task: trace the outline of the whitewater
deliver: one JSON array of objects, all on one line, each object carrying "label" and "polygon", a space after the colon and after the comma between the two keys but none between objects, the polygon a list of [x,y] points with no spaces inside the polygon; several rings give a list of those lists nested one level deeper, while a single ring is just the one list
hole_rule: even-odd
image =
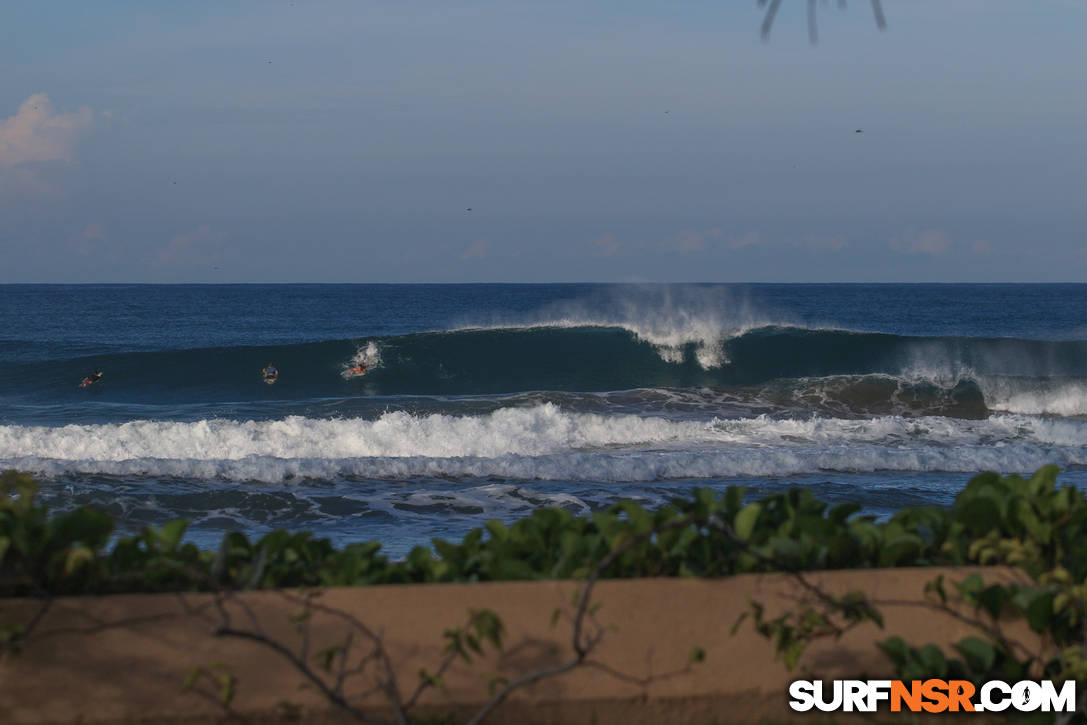
[{"label": "whitewater", "polygon": [[1087,461],[1087,424],[1080,421],[1039,420],[1024,416],[995,415],[981,422],[940,418],[902,418],[777,420],[766,418],[680,422],[651,417],[565,413],[552,403],[528,408],[505,408],[481,416],[411,415],[404,412],[385,413],[375,420],[314,419],[295,416],[269,421],[203,420],[189,423],[138,420],[122,424],[0,427],[0,466],[50,472],[132,473],[224,478],[272,482],[343,475],[398,478],[422,475],[461,476],[511,476],[526,479],[646,480],[768,474],[782,475],[818,471],[1030,469],[1048,462],[1079,465]]}]

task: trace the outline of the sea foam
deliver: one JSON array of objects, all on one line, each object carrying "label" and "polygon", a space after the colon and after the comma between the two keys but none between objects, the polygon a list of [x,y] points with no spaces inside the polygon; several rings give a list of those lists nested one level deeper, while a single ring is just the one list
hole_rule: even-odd
[{"label": "sea foam", "polygon": [[375,419],[325,419],[296,416],[266,421],[201,420],[194,422],[135,421],[121,424],[42,426],[0,426],[0,465],[51,474],[90,473],[124,476],[160,476],[277,482],[298,479],[455,477],[518,480],[645,481],[743,476],[774,476],[823,471],[1027,471],[1049,462],[1065,465],[1087,464],[1087,423],[1078,420],[1040,419],[1019,415],[996,415],[984,420],[887,416],[858,420],[825,418],[779,419],[768,417],[682,421],[635,415],[605,415],[567,412],[552,403],[463,416],[386,413]]}]

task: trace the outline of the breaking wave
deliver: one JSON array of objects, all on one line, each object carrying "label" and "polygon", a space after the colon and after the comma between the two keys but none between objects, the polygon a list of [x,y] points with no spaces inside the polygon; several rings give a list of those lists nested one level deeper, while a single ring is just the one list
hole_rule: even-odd
[{"label": "breaking wave", "polygon": [[643,481],[736,476],[772,476],[824,471],[1027,471],[1046,463],[1087,464],[1087,422],[999,414],[983,420],[886,416],[859,420],[814,418],[803,420],[767,417],[679,421],[647,416],[576,413],[546,404],[522,408],[506,408],[476,416],[385,414],[373,420],[290,417],[272,421],[203,420],[194,422],[135,421],[122,424],[43,426],[0,426],[0,465],[55,475],[74,473],[280,482],[301,479],[493,478],[507,480]]}]

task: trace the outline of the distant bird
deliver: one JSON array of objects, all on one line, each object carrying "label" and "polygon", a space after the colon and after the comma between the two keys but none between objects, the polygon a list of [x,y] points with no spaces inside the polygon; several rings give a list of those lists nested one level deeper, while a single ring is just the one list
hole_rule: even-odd
[{"label": "distant bird", "polygon": [[671,111],[667,110],[666,109],[665,114],[669,114],[670,112]]},{"label": "distant bird", "polygon": [[856,128],[855,133],[863,133],[863,130],[861,129],[857,129]]},{"label": "distant bird", "polygon": [[472,208],[467,208],[466,211],[471,212],[472,210]]}]

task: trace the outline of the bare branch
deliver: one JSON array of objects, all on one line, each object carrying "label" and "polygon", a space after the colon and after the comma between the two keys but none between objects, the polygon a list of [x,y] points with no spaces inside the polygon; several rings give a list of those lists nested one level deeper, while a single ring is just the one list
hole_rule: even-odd
[{"label": "bare branch", "polygon": [[963,613],[945,604],[928,601],[896,600],[891,599],[878,599],[870,602],[880,606],[906,606],[926,608],[941,612],[975,628],[984,633],[1002,646],[1007,651],[1019,650],[1026,657],[1031,659],[1032,653],[1027,646],[1017,640],[1009,639],[997,623],[989,624],[983,620]]},{"label": "bare branch", "polygon": [[557,666],[536,671],[525,675],[511,682],[494,696],[490,701],[474,715],[467,725],[478,725],[515,690],[544,679],[557,676],[574,669],[583,663],[583,658],[579,656],[573,660]]},{"label": "bare branch", "polygon": [[781,0],[771,0],[770,5],[765,15],[763,23],[760,30],[761,36],[764,41],[769,39],[769,35],[777,12],[780,6]]},{"label": "bare branch", "polygon": [[[769,38],[772,27],[781,4],[781,0],[771,0],[765,14],[760,30],[761,38],[766,42]],[[810,43],[815,46],[818,42],[816,15],[816,0],[808,0],[807,7],[807,24]],[[880,0],[871,0],[872,7],[876,25],[881,32],[886,30],[887,24]],[[838,9],[844,11],[846,8],[846,0],[838,0]],[[758,0],[758,7],[767,7],[767,0]]]},{"label": "bare branch", "polygon": [[[455,661],[459,654],[457,651],[449,651],[434,674],[432,679],[426,680],[421,680],[412,695],[404,705],[404,711],[411,709],[416,703],[421,694],[427,689],[434,686],[434,681],[442,676],[451,664]],[[476,619],[476,614],[469,617],[466,627],[470,627]]]},{"label": "bare branch", "polygon": [[877,28],[881,31],[886,30],[887,25],[881,5],[881,0],[871,0],[874,15]]},{"label": "bare branch", "polygon": [[693,668],[691,663],[682,668],[658,674],[652,674],[639,678],[617,670],[599,661],[586,659],[582,664],[586,667],[599,670],[618,680],[644,688],[655,682],[669,679],[690,673]]},{"label": "bare branch", "polygon": [[218,627],[214,632],[215,636],[232,637],[256,642],[265,646],[277,653],[291,664],[305,677],[318,688],[327,699],[360,722],[384,724],[384,721],[374,719],[369,717],[346,701],[347,700],[330,688],[320,676],[310,668],[308,664],[300,659],[288,648],[279,642],[266,636],[253,632],[225,627]]}]

